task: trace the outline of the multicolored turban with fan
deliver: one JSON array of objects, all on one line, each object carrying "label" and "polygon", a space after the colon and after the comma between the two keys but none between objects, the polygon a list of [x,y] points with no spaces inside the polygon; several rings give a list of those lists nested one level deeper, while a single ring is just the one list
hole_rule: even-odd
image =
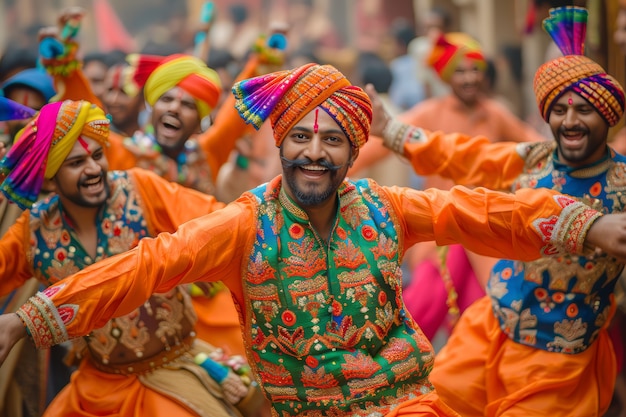
[{"label": "multicolored turban with fan", "polygon": [[453,74],[456,70],[460,62],[464,59],[468,59],[474,62],[481,71],[487,70],[487,62],[481,48],[479,43],[467,34],[459,32],[451,32],[441,35],[438,39],[427,58],[427,62],[437,73],[443,81],[449,82]]},{"label": "multicolored turban with fan", "polygon": [[6,176],[0,187],[0,191],[22,209],[29,209],[37,200],[45,179],[51,179],[56,174],[77,141],[84,137],[95,140],[104,146],[108,146],[109,122],[103,110],[88,101],[75,101],[67,100],[62,102],[56,102],[44,105],[29,124],[18,133],[16,141],[0,163],[0,174]]},{"label": "multicolored turban with fan", "polygon": [[543,27],[550,35],[564,56],[545,62],[537,71],[534,78],[534,89],[538,106],[544,120],[548,121],[553,104],[565,93],[571,91],[581,96],[592,105],[610,126],[617,124],[623,115],[625,102],[624,91],[621,85],[598,64],[584,55],[584,45],[588,12],[584,8],[572,6],[550,9],[550,16],[544,20]]},{"label": "multicolored turban with fan", "polygon": [[279,148],[284,138],[297,122],[314,109],[319,106],[334,119],[349,139],[354,147],[359,148],[365,144],[368,139],[372,114],[372,106],[368,95],[359,87],[353,86],[341,72],[329,65],[319,65],[310,63],[292,70],[274,72],[235,83],[232,89],[236,99],[235,106],[246,123],[251,124],[258,130],[266,119],[269,118],[273,129],[276,146]]},{"label": "multicolored turban with fan", "polygon": [[200,59],[191,55],[175,54],[165,57],[146,55],[130,55],[126,60],[135,67],[134,79],[138,86],[144,86],[144,95],[147,103],[153,106],[162,95],[171,89],[178,86],[194,97],[200,118],[208,116],[218,103],[222,88],[220,78],[216,71],[210,68]]}]

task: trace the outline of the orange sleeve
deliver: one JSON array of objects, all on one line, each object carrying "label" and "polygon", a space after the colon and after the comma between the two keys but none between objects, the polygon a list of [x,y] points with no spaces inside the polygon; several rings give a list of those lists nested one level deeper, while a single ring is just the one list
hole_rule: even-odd
[{"label": "orange sleeve", "polygon": [[461,186],[457,186],[448,191],[433,189],[421,191],[397,187],[386,188],[390,193],[392,204],[401,218],[405,248],[422,241],[434,241],[440,246],[458,243],[477,254],[499,258],[516,259],[527,261],[538,259],[545,253],[583,253],[582,240],[575,240],[584,235],[599,214],[581,203],[550,189],[522,189],[514,193],[503,193],[481,188],[472,190]]},{"label": "orange sleeve", "polygon": [[81,69],[77,68],[76,70],[72,71],[70,75],[66,76],[55,74],[51,74],[53,77],[55,86],[58,96],[58,101],[69,100],[67,99],[76,101],[81,100],[85,100],[97,105],[99,108],[104,108],[102,103],[98,97],[94,94],[88,81]]},{"label": "orange sleeve", "polygon": [[132,168],[129,172],[137,190],[142,198],[145,216],[152,236],[162,232],[174,232],[182,223],[222,208],[226,205],[217,201],[213,196],[194,190],[166,180],[150,171],[139,168]]},{"label": "orange sleeve", "polygon": [[174,234],[162,233],[156,238],[143,238],[134,249],[98,262],[48,288],[46,293],[57,308],[70,305],[74,308],[73,318],[66,324],[67,335],[72,338],[88,334],[92,329],[102,327],[109,319],[130,313],[156,292],[166,292],[177,285],[200,281],[223,281],[243,307],[242,272],[248,261],[247,256],[257,232],[255,225],[256,200],[250,193],[222,209],[189,221],[180,226]]},{"label": "orange sleeve", "polygon": [[109,170],[127,170],[136,166],[138,161],[136,156],[125,147],[123,143],[124,137],[118,133],[110,131],[109,136],[109,146],[105,150],[108,162]]},{"label": "orange sleeve", "polygon": [[[233,94],[229,92],[228,96],[222,104],[215,118],[215,123],[205,132],[201,133],[198,137],[198,141],[205,154],[214,180],[215,182],[220,169],[228,160],[237,140],[241,138],[247,131],[254,128],[246,124],[239,114],[235,107],[235,98]],[[256,75],[258,64],[258,58],[254,55],[247,61],[246,65],[238,76],[236,81],[253,77]]]},{"label": "orange sleeve", "polygon": [[404,154],[410,161],[417,175],[431,175],[436,174],[452,180],[458,185],[479,186],[499,190],[509,190],[513,182],[523,170],[525,162],[516,150],[517,144],[512,142],[501,142],[493,143],[484,137],[472,137],[460,134],[445,134],[441,132],[423,132],[428,136],[421,142],[407,143],[404,147]]},{"label": "orange sleeve", "polygon": [[2,237],[0,241],[0,296],[5,295],[18,288],[34,275],[32,268],[32,263],[28,260],[27,255],[30,249],[30,230],[29,226],[30,216],[29,211],[24,211],[11,227],[7,231]]}]

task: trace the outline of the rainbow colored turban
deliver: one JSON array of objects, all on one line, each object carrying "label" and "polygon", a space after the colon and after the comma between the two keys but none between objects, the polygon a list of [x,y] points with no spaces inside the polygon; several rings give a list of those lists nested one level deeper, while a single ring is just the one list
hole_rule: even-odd
[{"label": "rainbow colored turban", "polygon": [[328,65],[307,64],[295,69],[275,72],[241,81],[235,84],[232,89],[236,99],[235,106],[246,123],[251,124],[258,130],[269,116],[273,130],[276,146],[280,146],[285,136],[298,121],[318,106],[324,109],[338,124],[354,146],[359,148],[365,144],[368,139],[372,113],[372,106],[369,97],[361,88],[352,85],[342,73],[332,66]]},{"label": "rainbow colored turban", "polygon": [[[220,78],[216,71],[210,68],[200,59],[190,55],[176,54],[168,57],[138,56],[141,61],[139,65],[153,68],[145,82],[144,95],[147,103],[153,106],[164,93],[177,86],[194,96],[200,118],[208,116],[218,103],[222,88]],[[138,74],[145,73],[144,69],[137,69]],[[143,85],[140,81],[138,85]]]},{"label": "rainbow colored turban", "polygon": [[571,91],[581,96],[593,106],[610,126],[617,124],[623,115],[625,102],[624,91],[620,84],[612,77],[606,73],[600,65],[584,55],[584,44],[588,11],[583,8],[571,6],[550,9],[550,16],[544,20],[543,27],[550,35],[564,56],[554,59],[543,64],[536,72],[533,85],[539,109],[544,120],[548,121],[553,104],[567,91]]},{"label": "rainbow colored turban", "polygon": [[460,32],[452,32],[441,35],[433,47],[427,59],[428,64],[434,69],[443,81],[448,82],[462,60],[467,59],[474,61],[479,68],[484,71],[487,65],[486,60],[483,54],[479,43],[468,35]]},{"label": "rainbow colored turban", "polygon": [[17,134],[17,140],[0,163],[0,173],[7,175],[0,187],[0,191],[7,197],[23,209],[28,209],[37,201],[44,179],[52,179],[57,172],[78,139],[82,136],[98,141],[104,146],[108,145],[109,122],[103,110],[93,104],[86,101],[75,101],[68,100],[61,102],[56,102],[44,105],[31,122]]}]

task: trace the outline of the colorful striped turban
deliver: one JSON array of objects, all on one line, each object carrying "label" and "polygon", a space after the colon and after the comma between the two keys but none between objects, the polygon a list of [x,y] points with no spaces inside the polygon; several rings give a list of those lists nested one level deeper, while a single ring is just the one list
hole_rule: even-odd
[{"label": "colorful striped turban", "polygon": [[210,68],[200,59],[190,55],[176,54],[165,58],[161,57],[140,56],[149,66],[152,59],[156,65],[145,82],[144,95],[147,103],[153,106],[164,93],[177,86],[181,88],[194,97],[200,118],[208,116],[218,103],[222,88],[220,78],[216,71]]},{"label": "colorful striped turban", "polygon": [[475,62],[478,67],[484,71],[487,66],[486,60],[483,54],[479,43],[468,35],[460,32],[452,32],[441,35],[432,49],[427,59],[428,64],[434,69],[443,81],[448,82],[463,59],[469,59]]},{"label": "colorful striped turban", "polygon": [[67,100],[62,102],[56,102],[45,105],[30,123],[17,134],[17,140],[0,163],[0,173],[7,175],[0,187],[0,191],[7,197],[23,209],[29,209],[37,200],[44,180],[53,178],[70,152],[79,137],[87,137],[97,141],[104,146],[108,145],[109,122],[102,109],[86,101],[75,101]]},{"label": "colorful striped turban", "polygon": [[334,119],[355,147],[359,148],[365,144],[368,139],[372,113],[372,106],[369,97],[361,88],[352,85],[342,73],[332,66],[328,65],[307,64],[296,69],[275,72],[238,82],[232,88],[236,101],[235,106],[246,123],[251,124],[258,130],[269,116],[273,130],[276,146],[280,146],[285,136],[293,127],[300,120],[308,113],[319,106]]},{"label": "colorful striped turban", "polygon": [[568,6],[550,10],[550,16],[544,20],[543,27],[549,33],[564,56],[554,59],[543,64],[536,72],[533,85],[539,109],[544,120],[548,121],[553,104],[566,92],[571,91],[581,96],[592,105],[610,126],[617,124],[623,115],[625,102],[624,91],[622,87],[614,78],[607,74],[601,66],[584,55],[584,43],[586,32],[587,10],[579,7]]}]

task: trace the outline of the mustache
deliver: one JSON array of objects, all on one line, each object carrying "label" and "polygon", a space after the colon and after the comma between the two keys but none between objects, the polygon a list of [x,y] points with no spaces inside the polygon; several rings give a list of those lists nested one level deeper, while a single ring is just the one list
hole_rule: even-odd
[{"label": "mustache", "polygon": [[562,134],[568,133],[573,133],[577,132],[582,133],[589,133],[589,129],[582,127],[576,126],[578,127],[566,128],[562,126],[557,130]]},{"label": "mustache", "polygon": [[321,166],[331,171],[337,171],[345,166],[344,164],[340,165],[333,165],[328,161],[324,159],[320,159],[316,161],[313,161],[309,158],[304,158],[292,160],[285,157],[281,155],[280,157],[283,163],[284,168],[297,168],[302,167],[307,165],[316,164]]}]

